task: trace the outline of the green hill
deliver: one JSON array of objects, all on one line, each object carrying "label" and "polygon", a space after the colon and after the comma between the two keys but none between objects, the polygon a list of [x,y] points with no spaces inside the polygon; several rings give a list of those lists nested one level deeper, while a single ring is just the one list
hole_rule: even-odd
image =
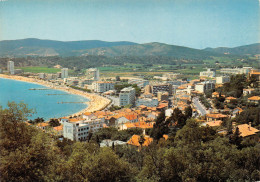
[{"label": "green hill", "polygon": [[118,42],[108,42],[96,40],[78,41],[66,41],[68,42],[49,40],[43,40],[39,39],[29,38],[30,39],[12,40],[8,40],[0,41],[0,55],[1,57],[8,56],[25,56],[29,55],[44,56],[57,56],[55,55],[64,56],[74,56],[76,50],[89,49],[101,47],[107,47],[125,45],[133,45],[137,43],[130,42],[126,42],[122,41]]},{"label": "green hill", "polygon": [[208,48],[204,49],[204,51],[208,51],[218,53],[224,54],[241,55],[253,55],[260,54],[260,43],[256,43],[254,44],[247,45],[231,48],[224,47],[212,48]]},{"label": "green hill", "polygon": [[58,56],[67,57],[76,56],[99,55],[110,57],[123,56],[133,56],[137,57],[146,56],[160,56],[173,58],[180,59],[208,59],[212,57],[223,57],[224,53],[228,52],[233,55],[260,54],[259,47],[260,49],[260,44],[255,44],[237,47],[235,48],[207,48],[203,50],[186,47],[154,42],[153,43],[139,44],[131,42],[122,41],[116,42],[108,42],[96,40],[78,41],[69,41],[65,42],[63,41],[45,40],[37,39],[29,38],[31,39],[11,40],[0,41],[0,57],[8,57],[41,56]]},{"label": "green hill", "polygon": [[189,59],[203,59],[207,58],[211,56],[217,56],[221,55],[218,53],[214,53],[197,49],[196,49],[185,47],[154,42],[154,43],[141,44],[135,45],[115,46],[111,47],[99,48],[84,50],[77,51],[81,56],[84,55],[94,55],[115,56],[161,56],[178,58]]}]

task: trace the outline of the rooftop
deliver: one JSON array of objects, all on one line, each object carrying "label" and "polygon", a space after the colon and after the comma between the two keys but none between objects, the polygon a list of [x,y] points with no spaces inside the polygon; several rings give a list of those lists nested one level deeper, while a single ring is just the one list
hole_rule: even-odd
[{"label": "rooftop", "polygon": [[259,132],[259,130],[250,126],[251,125],[245,124],[240,125],[236,126],[238,127],[240,132],[240,136],[244,137],[248,136],[253,135]]},{"label": "rooftop", "polygon": [[[136,146],[141,146],[139,142],[140,138],[140,136],[138,135],[134,135],[128,140],[127,144],[133,145]],[[151,144],[153,140],[153,139],[148,136],[144,136],[145,141],[144,142],[142,145],[143,146],[147,146]]]}]

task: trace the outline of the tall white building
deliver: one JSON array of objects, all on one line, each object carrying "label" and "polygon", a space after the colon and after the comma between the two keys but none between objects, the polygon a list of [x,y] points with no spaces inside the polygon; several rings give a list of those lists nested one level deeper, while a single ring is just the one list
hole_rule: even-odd
[{"label": "tall white building", "polygon": [[134,105],[135,103],[135,89],[131,87],[126,87],[128,88],[125,88],[120,91],[119,98],[120,106],[123,106],[131,104]]},{"label": "tall white building", "polygon": [[15,74],[14,67],[14,62],[12,61],[8,61],[7,68],[10,74],[13,74],[11,75]]},{"label": "tall white building", "polygon": [[68,78],[68,68],[62,68],[61,71],[61,78],[63,78],[61,79]]},{"label": "tall white building", "polygon": [[99,69],[95,68],[90,68],[88,69],[87,69],[86,73],[87,79],[92,79],[98,81],[99,79]]},{"label": "tall white building", "polygon": [[114,88],[114,84],[113,82],[101,81],[97,81],[92,83],[92,87],[95,92],[102,93],[107,91],[115,89]]},{"label": "tall white building", "polygon": [[204,71],[200,72],[200,76],[205,77],[211,77],[212,78],[216,76],[216,73],[214,69],[208,68],[207,71]]}]

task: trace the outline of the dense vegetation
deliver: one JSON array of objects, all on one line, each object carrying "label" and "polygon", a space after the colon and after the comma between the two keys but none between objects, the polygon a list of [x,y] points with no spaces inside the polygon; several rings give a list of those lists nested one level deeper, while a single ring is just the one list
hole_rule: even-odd
[{"label": "dense vegetation", "polygon": [[[230,78],[230,82],[223,84],[223,87],[220,87],[210,91],[208,94],[211,98],[211,93],[216,90],[219,94],[219,96],[213,99],[214,106],[218,109],[224,109],[225,104],[228,108],[233,109],[237,107],[242,107],[240,108],[247,107],[255,107],[258,105],[248,103],[248,98],[254,96],[259,96],[260,94],[258,87],[258,83],[256,79],[252,78],[248,78],[243,74],[240,74],[236,75],[232,75]],[[256,89],[250,94],[248,95],[243,95],[243,89],[249,88],[248,87]],[[235,99],[230,101],[229,103],[225,103],[225,96],[226,97],[234,97]]]},{"label": "dense vegetation", "polygon": [[[60,141],[39,130],[24,123],[30,111],[22,104],[9,103],[9,109],[0,108],[0,173],[1,181],[255,181],[260,180],[259,165],[260,159],[258,145],[238,147],[236,142],[241,140],[236,133],[229,138],[218,136],[213,128],[205,127],[199,127],[198,123],[192,119],[187,119],[182,128],[178,130],[176,134],[168,137],[170,138],[166,141],[164,139],[156,140],[148,147],[142,147],[141,150],[131,146],[114,146],[111,148],[106,147],[100,148],[98,144],[94,139],[84,143],[77,142],[73,142],[66,140]],[[135,133],[141,133],[137,131],[121,131],[126,135],[131,135]],[[103,136],[97,133],[92,138],[101,140]],[[172,119],[181,115],[177,110]],[[120,135],[120,132],[115,131],[114,137]],[[107,133],[114,133],[107,131]]]}]

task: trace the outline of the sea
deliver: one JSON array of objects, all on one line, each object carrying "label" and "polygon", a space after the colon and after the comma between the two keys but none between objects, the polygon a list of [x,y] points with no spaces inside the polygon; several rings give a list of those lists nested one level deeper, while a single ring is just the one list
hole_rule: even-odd
[{"label": "sea", "polygon": [[[23,102],[27,105],[29,109],[32,109],[37,112],[33,114],[27,119],[34,119],[38,117],[43,118],[47,121],[51,118],[57,118],[67,116],[80,111],[88,106],[84,103],[80,103],[90,101],[86,98],[78,95],[70,94],[66,92],[58,90],[50,89],[44,90],[36,90],[38,89],[49,88],[38,84],[19,81],[8,79],[0,78],[0,104],[3,108],[7,108],[7,103],[13,101],[17,103]],[[33,90],[29,89],[37,89]]]}]

